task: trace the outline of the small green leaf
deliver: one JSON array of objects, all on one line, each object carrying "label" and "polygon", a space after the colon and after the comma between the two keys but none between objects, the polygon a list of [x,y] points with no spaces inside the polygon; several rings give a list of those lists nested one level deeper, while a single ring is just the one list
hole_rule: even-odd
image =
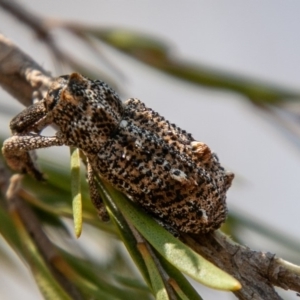
[{"label": "small green leaf", "polygon": [[169,300],[169,297],[162,278],[160,273],[154,261],[147,248],[145,243],[140,243],[139,245],[138,243],[138,248],[141,253],[143,257],[148,270],[152,286],[152,289],[156,300]]},{"label": "small green leaf", "polygon": [[111,198],[106,189],[103,182],[98,178],[98,183],[100,188],[99,190],[101,197],[104,201],[107,206],[107,209],[110,215],[111,219],[115,224],[124,243],[129,253],[135,262],[136,265],[140,271],[144,279],[149,287],[151,287],[151,282],[148,271],[143,258],[140,252],[137,248],[137,242],[129,226],[121,212],[117,206],[113,203]]},{"label": "small green leaf", "polygon": [[80,160],[79,149],[77,148],[70,147],[71,157],[71,180],[72,204],[73,209],[74,225],[74,229],[76,237],[79,238],[81,234],[82,230],[82,199],[81,195],[80,176]]},{"label": "small green leaf", "polygon": [[182,273],[163,257],[159,254],[158,254],[160,262],[164,269],[168,274],[170,277],[169,283],[177,294],[182,300],[188,299],[199,300],[203,300],[203,299],[194,288]]},{"label": "small green leaf", "polygon": [[131,31],[122,29],[116,29],[88,28],[85,32],[125,52],[131,53],[133,56],[142,57],[147,56],[147,57],[151,56],[153,58],[162,58],[166,56],[171,48],[166,43],[159,39],[145,34],[140,34],[136,32]]}]

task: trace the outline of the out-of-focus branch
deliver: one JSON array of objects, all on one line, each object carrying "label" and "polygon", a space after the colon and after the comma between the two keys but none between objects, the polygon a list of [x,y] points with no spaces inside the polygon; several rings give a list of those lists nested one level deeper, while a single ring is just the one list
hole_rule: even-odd
[{"label": "out-of-focus branch", "polygon": [[95,54],[96,52],[102,60],[116,75],[123,79],[124,77],[121,72],[109,59],[105,58],[104,54],[98,50],[94,44],[83,34],[75,30],[72,30],[67,27],[64,27],[65,23],[64,21],[43,19],[29,11],[27,9],[13,1],[8,0],[0,0],[0,7],[8,12],[28,27],[34,32],[41,42],[45,43],[50,52],[53,56],[55,60],[55,63],[59,62],[64,65],[68,65],[72,70],[76,69],[77,71],[86,75],[93,75],[89,77],[93,77],[94,73],[101,74],[102,79],[109,83],[117,90],[117,87],[112,79],[94,66],[75,58],[69,53],[60,48],[52,37],[51,29],[58,27],[64,28],[74,35],[87,43]]},{"label": "out-of-focus branch", "polygon": [[10,94],[15,97],[18,101],[26,106],[30,105],[34,99],[42,99],[47,91],[52,81],[50,73],[46,71],[31,58],[16,46],[8,39],[4,35],[0,34],[0,85]]},{"label": "out-of-focus branch", "polygon": [[48,32],[47,28],[43,25],[43,21],[25,8],[20,6],[20,5],[13,0],[0,0],[0,6],[4,9],[12,14],[22,22],[27,24],[32,29],[37,32],[38,36],[42,38],[47,38],[48,34]]}]

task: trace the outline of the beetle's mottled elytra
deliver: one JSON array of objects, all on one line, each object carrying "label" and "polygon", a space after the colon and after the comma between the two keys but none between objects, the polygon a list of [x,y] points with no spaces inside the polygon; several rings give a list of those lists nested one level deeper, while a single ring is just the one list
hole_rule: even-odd
[{"label": "beetle's mottled elytra", "polygon": [[[224,221],[227,215],[226,200],[226,193],[235,175],[224,170],[217,157],[206,144],[194,140],[193,136],[171,123],[137,99],[130,99],[122,103],[117,94],[104,82],[97,80],[91,80],[77,73],[59,77],[53,83],[45,99],[24,110],[11,121],[13,136],[5,141],[2,150],[10,166],[17,171],[30,173],[38,179],[43,177],[31,156],[31,150],[58,145],[66,145],[80,148],[85,154],[88,160],[88,179],[91,190],[91,198],[104,218],[106,211],[99,203],[93,174],[97,174],[140,205],[152,216],[179,232],[204,233],[216,230]],[[52,123],[58,127],[57,135],[51,137],[41,136],[39,131]]]}]

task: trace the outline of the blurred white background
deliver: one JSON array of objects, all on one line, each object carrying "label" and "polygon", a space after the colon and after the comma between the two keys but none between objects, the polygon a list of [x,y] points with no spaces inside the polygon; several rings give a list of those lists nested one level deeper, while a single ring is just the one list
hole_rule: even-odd
[{"label": "blurred white background", "polygon": [[[41,16],[53,17],[102,26],[123,27],[162,38],[172,44],[174,55],[219,69],[250,77],[299,91],[300,81],[299,71],[300,67],[300,1],[294,1],[202,1],[134,1],[66,0],[62,1],[24,0],[19,2]],[[218,155],[222,163],[238,176],[228,194],[228,202],[229,210],[242,212],[247,216],[269,226],[299,241],[300,215],[300,186],[299,182],[300,156],[299,149],[289,142],[281,131],[272,124],[268,116],[258,111],[241,95],[226,91],[203,88],[171,78],[134,61],[126,56],[106,48],[106,54],[123,73],[126,77],[123,87],[127,97],[137,97],[171,121],[192,133],[196,139],[206,142]],[[45,48],[36,41],[32,33],[21,24],[4,12],[0,11],[0,31],[47,69],[58,75]],[[13,277],[2,271],[0,275],[0,291],[4,293],[1,299],[41,299],[39,293],[32,282],[13,282]],[[249,247],[259,250],[267,250],[285,258],[285,250],[273,243],[269,243],[257,235],[249,235],[245,239]],[[234,299],[233,295],[222,292],[217,292],[201,287],[201,295],[206,299]],[[13,116],[7,115],[1,122],[1,133],[9,136],[8,121]],[[73,52],[76,45],[60,34],[60,40],[64,47]],[[0,101],[7,103],[10,98],[4,91],[0,89]],[[293,292],[284,292],[282,298],[287,299],[298,299]],[[15,113],[21,110],[21,106],[12,99],[10,101]],[[81,53],[75,53],[79,57],[89,59],[83,48]],[[295,258],[294,263],[300,264],[300,258]],[[68,156],[68,151],[60,150]]]}]

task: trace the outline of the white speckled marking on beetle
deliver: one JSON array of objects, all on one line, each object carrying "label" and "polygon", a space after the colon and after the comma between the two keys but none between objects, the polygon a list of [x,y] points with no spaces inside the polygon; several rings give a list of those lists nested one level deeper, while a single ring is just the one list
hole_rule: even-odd
[{"label": "white speckled marking on beetle", "polygon": [[[65,145],[77,147],[83,151],[88,160],[88,180],[90,187],[92,200],[104,220],[108,217],[100,198],[94,180],[95,173],[129,196],[134,201],[138,203],[150,214],[163,223],[179,232],[204,233],[216,230],[224,221],[227,215],[226,200],[226,192],[230,186],[234,175],[224,170],[217,157],[205,143],[195,141],[191,135],[168,121],[137,99],[130,99],[122,103],[117,94],[104,82],[97,80],[91,80],[77,73],[58,77],[53,83],[45,99],[27,108],[13,119],[10,125],[13,136],[4,142],[2,150],[10,167],[20,172],[29,173],[38,179],[44,178],[35,163],[30,151],[40,148]],[[55,124],[60,129],[54,137],[41,136],[40,131],[50,124]]]}]

